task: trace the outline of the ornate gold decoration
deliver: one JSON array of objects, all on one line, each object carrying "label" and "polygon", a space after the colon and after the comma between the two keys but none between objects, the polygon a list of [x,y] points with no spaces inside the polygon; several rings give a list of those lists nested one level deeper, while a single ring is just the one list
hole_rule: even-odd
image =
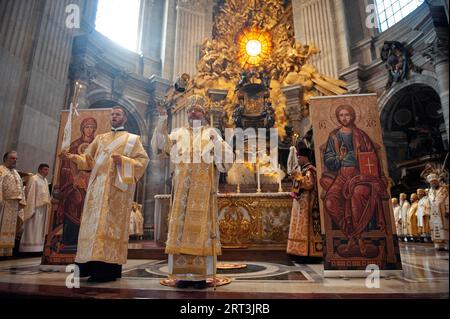
[{"label": "ornate gold decoration", "polygon": [[[310,62],[311,57],[321,52],[314,44],[306,44],[296,43],[291,19],[287,18],[290,13],[286,13],[282,0],[254,0],[249,4],[248,0],[230,0],[225,2],[215,20],[213,35],[213,40],[209,39],[205,40],[201,48],[201,57],[197,66],[198,74],[193,80],[192,93],[202,93],[206,95],[208,88],[228,89],[229,93],[223,103],[223,107],[227,115],[228,121],[225,126],[233,127],[232,115],[237,99],[234,89],[243,66],[252,65],[271,75],[270,85],[271,89],[270,98],[275,111],[275,127],[279,129],[280,137],[285,137],[285,127],[288,123],[285,112],[286,106],[286,99],[281,90],[282,86],[302,84],[304,91],[302,103],[305,107],[312,96],[342,94],[347,92],[345,82],[320,74]],[[245,50],[249,40],[257,40],[261,42],[261,54],[257,57],[250,57]]]},{"label": "ornate gold decoration", "polygon": [[261,62],[269,58],[269,56],[272,50],[272,41],[271,34],[266,31],[264,32],[260,29],[254,27],[252,28],[245,28],[239,33],[236,41],[239,47],[238,57],[241,67],[246,69],[251,66],[259,66]]},{"label": "ornate gold decoration", "polygon": [[219,222],[219,226],[221,237],[221,243],[225,244],[225,245],[230,243],[235,244],[246,243],[251,242],[253,238],[257,237],[259,229],[258,224],[258,212],[251,205],[248,201],[240,199],[225,199],[221,201],[219,211],[223,214],[222,218]]},{"label": "ornate gold decoration", "polygon": [[292,205],[292,199],[286,195],[286,197],[260,197],[255,196],[228,198],[220,197],[218,201],[219,209],[219,225],[221,241],[224,247],[240,246],[244,244],[261,244],[272,243],[279,244],[286,243],[289,229],[290,216]]},{"label": "ornate gold decoration", "polygon": [[290,220],[290,214],[283,214],[283,210],[277,209],[279,210],[274,210],[272,214],[265,215],[263,222],[263,236],[276,242],[281,242],[285,241],[289,232]]}]

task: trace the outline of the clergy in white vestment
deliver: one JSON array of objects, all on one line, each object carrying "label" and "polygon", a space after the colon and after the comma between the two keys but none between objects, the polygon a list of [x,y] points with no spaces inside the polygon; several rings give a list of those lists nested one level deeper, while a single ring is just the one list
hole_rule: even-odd
[{"label": "clergy in white vestment", "polygon": [[401,225],[400,229],[401,231],[400,236],[405,236],[403,241],[407,241],[407,236],[406,238],[407,232],[407,218],[409,210],[411,206],[407,199],[407,195],[405,193],[401,193],[399,196],[400,201],[399,202],[401,212],[401,216],[400,221]]},{"label": "clergy in white vestment", "polygon": [[424,189],[417,189],[417,194],[419,199],[417,213],[417,221],[420,235],[424,237],[428,236],[430,234],[429,227],[430,207],[429,203],[428,198]]},{"label": "clergy in white vestment", "polygon": [[132,235],[140,237],[144,235],[144,219],[141,211],[142,205],[135,202],[132,203],[132,208],[130,217],[129,230],[129,235],[132,236]]},{"label": "clergy in white vestment", "polygon": [[38,173],[32,176],[27,183],[25,192],[26,196],[26,206],[24,210],[24,217],[23,232],[20,243],[19,250],[21,252],[42,252],[48,228],[48,222],[50,211],[50,198],[47,177],[49,170],[49,164],[41,163],[38,168]]},{"label": "clergy in white vestment", "polygon": [[91,276],[87,281],[96,282],[102,282],[113,281],[121,277],[122,265],[126,263],[127,259],[129,235],[129,222],[136,184],[145,171],[149,160],[148,156],[143,147],[139,136],[127,132],[124,126],[127,120],[126,112],[124,108],[117,106],[111,110],[111,132],[98,135],[81,155],[64,152],[60,156],[66,157],[76,164],[79,170],[87,170],[91,171],[81,219],[76,256],[75,261],[80,268],[80,277]]},{"label": "clergy in white vestment", "polygon": [[4,164],[0,166],[0,256],[12,256],[16,235],[16,229],[19,211],[22,208],[26,205],[22,179],[15,168],[16,166],[18,156],[16,151],[8,151],[3,157]]},{"label": "clergy in white vestment", "polygon": [[401,208],[398,202],[398,199],[396,198],[392,198],[391,201],[393,209],[394,215],[395,224],[396,228],[396,232],[399,237],[402,233],[401,214]]}]

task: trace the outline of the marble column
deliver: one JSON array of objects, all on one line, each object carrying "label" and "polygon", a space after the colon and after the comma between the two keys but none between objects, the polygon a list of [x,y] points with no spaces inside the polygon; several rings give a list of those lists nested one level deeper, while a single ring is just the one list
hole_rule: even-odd
[{"label": "marble column", "polygon": [[98,0],[82,0],[83,9],[82,12],[81,28],[86,32],[88,33],[95,29],[96,16],[97,14]]},{"label": "marble column", "polygon": [[350,93],[361,93],[365,92],[365,84],[362,79],[364,76],[364,68],[361,64],[357,62],[344,69],[340,71],[339,76],[342,79],[347,82],[347,88]]},{"label": "marble column", "polygon": [[162,50],[161,54],[162,64],[162,77],[169,80],[174,81],[174,60],[176,28],[176,0],[166,0],[164,11],[164,18],[162,40]]},{"label": "marble column", "polygon": [[0,108],[2,111],[2,116],[0,116],[0,149],[1,154],[11,149],[17,148],[18,144],[17,138],[20,128],[24,105],[23,100],[26,96],[26,88],[29,81],[30,68],[32,63],[36,45],[32,40],[38,36],[43,13],[43,4],[38,1],[20,1],[9,0],[5,1],[0,1],[0,10],[3,18],[0,25]]},{"label": "marble column", "polygon": [[435,72],[439,87],[439,93],[443,115],[445,121],[446,135],[444,140],[448,148],[449,136],[449,68],[448,33],[442,32],[441,34],[437,33],[431,42],[428,43],[428,46],[423,55],[430,60],[434,67]]},{"label": "marble column", "polygon": [[141,2],[139,28],[139,48],[143,56],[143,76],[148,77],[154,74],[160,76],[161,76],[161,51],[164,16],[165,1],[143,0]]},{"label": "marble column", "polygon": [[314,44],[320,49],[321,53],[312,59],[312,63],[317,67],[320,72],[329,76],[337,77],[338,73],[338,69],[348,66],[348,52],[343,10],[344,6],[341,0],[311,0],[307,1],[303,0],[292,0],[294,27],[296,40],[302,44]]},{"label": "marble column", "polygon": [[0,96],[7,96],[0,100],[0,108],[7,111],[3,114],[0,123],[0,133],[2,140],[1,151],[13,148],[18,150],[20,158],[17,169],[29,172],[35,171],[38,164],[42,162],[46,162],[53,166],[59,123],[60,110],[65,107],[65,96],[68,80],[68,72],[72,49],[73,37],[80,34],[80,30],[69,28],[66,23],[67,15],[66,9],[68,5],[76,4],[82,8],[82,0],[40,1],[22,1],[6,0],[0,2],[0,11],[5,18],[0,25],[0,70]]},{"label": "marble column", "polygon": [[[182,74],[187,72],[192,78],[196,73],[196,66],[198,62],[200,54],[200,47],[204,39],[210,36],[212,31],[212,23],[210,23],[212,14],[213,1],[209,0],[178,0],[176,8],[177,15],[176,18],[175,55],[173,76],[176,78]],[[209,27],[211,30],[207,30]]]},{"label": "marble column", "polygon": [[81,86],[78,98],[78,109],[85,109],[89,108],[88,93],[89,86],[92,84],[92,81],[95,77],[97,72],[94,65],[90,64],[78,56],[73,56],[69,71],[69,77],[70,79],[68,96],[71,101],[67,101],[66,105],[69,105],[73,98],[74,90],[77,81]]},{"label": "marble column", "polygon": [[302,101],[303,87],[300,85],[294,85],[290,86],[284,87],[283,86],[282,91],[286,98],[286,115],[288,119],[289,125],[291,125],[293,129],[293,132],[298,134],[302,137],[302,133],[305,128],[302,124]]},{"label": "marble column", "polygon": [[350,41],[348,33],[348,26],[347,22],[346,17],[348,13],[345,11],[345,7],[344,0],[334,0],[335,26],[339,26],[339,28],[334,28],[337,32],[337,46],[336,59],[338,71],[344,69],[350,65]]},{"label": "marble column", "polygon": [[[165,194],[170,193],[170,184],[167,182],[170,181],[169,162],[169,158],[166,156],[160,156],[149,152],[150,159],[147,171],[145,193],[144,212],[145,228],[147,229],[154,225],[154,217],[155,201],[154,196],[158,194]],[[171,84],[170,82],[157,76],[152,76],[150,79],[150,83],[152,100],[149,106],[148,115],[149,130],[148,134],[149,138],[150,142],[158,120],[159,115],[156,106],[156,102],[163,99],[167,89]]]}]

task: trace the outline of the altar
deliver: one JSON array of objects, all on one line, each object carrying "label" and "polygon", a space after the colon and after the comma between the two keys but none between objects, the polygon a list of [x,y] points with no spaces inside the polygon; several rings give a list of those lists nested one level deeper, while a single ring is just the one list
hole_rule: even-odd
[{"label": "altar", "polygon": [[[292,199],[288,192],[271,192],[267,193],[218,193],[218,223],[220,231],[220,239],[221,243],[224,248],[243,248],[253,246],[274,246],[285,247],[287,242],[292,204]],[[167,238],[170,195],[166,194],[155,195],[155,242],[159,245],[164,245]]]}]

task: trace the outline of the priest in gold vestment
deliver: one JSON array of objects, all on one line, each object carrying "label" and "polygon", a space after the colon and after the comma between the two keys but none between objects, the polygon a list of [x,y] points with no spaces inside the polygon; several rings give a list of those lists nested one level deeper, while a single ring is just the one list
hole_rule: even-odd
[{"label": "priest in gold vestment", "polygon": [[[217,193],[219,172],[226,172],[231,168],[233,157],[233,152],[231,148],[216,131],[206,125],[205,97],[198,95],[193,95],[187,99],[187,109],[189,126],[176,129],[169,135],[164,134],[166,116],[162,116],[152,139],[152,148],[155,153],[163,151],[170,152],[171,161],[176,165],[173,178],[172,197],[169,218],[168,237],[165,251],[169,256],[169,272],[176,281],[177,287],[184,288],[192,285],[197,289],[202,289],[208,287],[206,279],[214,274],[214,258],[221,253],[221,249],[217,219]],[[205,161],[203,155],[213,150],[205,150],[212,141],[214,145],[214,157],[214,163]]]},{"label": "priest in gold vestment", "polygon": [[416,193],[412,193],[410,197],[410,203],[411,205],[407,215],[407,234],[413,238],[417,236],[419,234],[418,227],[417,215],[418,205],[418,196]]},{"label": "priest in gold vestment", "polygon": [[93,141],[87,148],[84,154],[79,155],[63,153],[61,156],[65,156],[75,163],[80,170],[90,170],[91,172],[81,220],[76,257],[75,261],[80,267],[80,277],[91,276],[87,281],[96,282],[112,281],[121,277],[121,267],[127,260],[129,233],[129,223],[131,208],[135,190],[135,185],[144,173],[149,160],[147,154],[142,145],[139,136],[126,132],[124,126],[127,120],[125,110],[121,107],[113,107],[111,114],[112,131],[108,133],[97,135]]},{"label": "priest in gold vestment", "polygon": [[22,179],[16,170],[17,156],[17,151],[9,151],[4,155],[3,160],[4,164],[0,166],[0,256],[12,256],[16,235],[16,228],[19,211],[22,208],[26,205]]}]

